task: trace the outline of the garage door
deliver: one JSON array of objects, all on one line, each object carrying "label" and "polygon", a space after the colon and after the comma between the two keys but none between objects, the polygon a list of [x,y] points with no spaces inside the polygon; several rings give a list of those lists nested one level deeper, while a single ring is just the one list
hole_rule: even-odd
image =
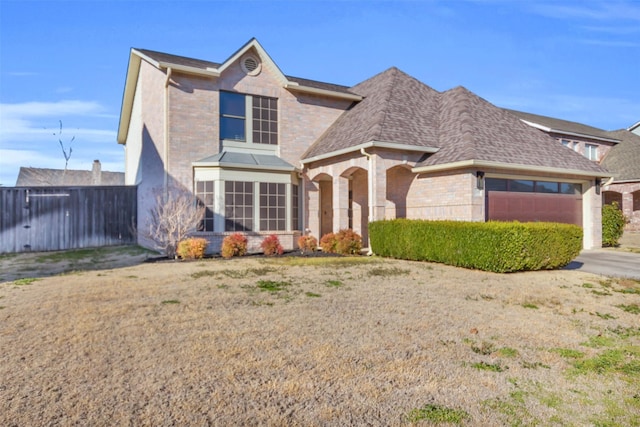
[{"label": "garage door", "polygon": [[581,185],[572,183],[541,181],[488,178],[485,180],[486,190],[486,212],[487,220],[533,222],[541,221],[567,223],[582,226],[582,206]]}]

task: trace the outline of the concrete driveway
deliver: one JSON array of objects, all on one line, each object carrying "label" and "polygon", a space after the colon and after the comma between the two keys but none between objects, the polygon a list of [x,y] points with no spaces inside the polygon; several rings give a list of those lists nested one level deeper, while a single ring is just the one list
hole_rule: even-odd
[{"label": "concrete driveway", "polygon": [[625,252],[617,250],[603,249],[582,251],[578,257],[565,267],[565,269],[576,270],[608,276],[622,277],[640,280],[640,253]]}]

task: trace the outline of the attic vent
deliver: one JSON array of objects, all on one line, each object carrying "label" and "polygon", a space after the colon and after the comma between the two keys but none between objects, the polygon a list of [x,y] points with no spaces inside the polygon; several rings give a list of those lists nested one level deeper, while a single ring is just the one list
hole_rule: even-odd
[{"label": "attic vent", "polygon": [[249,75],[253,76],[259,74],[261,66],[260,62],[256,57],[252,56],[246,56],[241,62],[241,67],[244,72]]}]

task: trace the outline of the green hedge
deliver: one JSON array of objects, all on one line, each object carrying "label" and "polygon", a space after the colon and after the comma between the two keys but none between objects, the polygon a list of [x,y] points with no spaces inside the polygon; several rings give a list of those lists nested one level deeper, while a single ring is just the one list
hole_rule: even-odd
[{"label": "green hedge", "polygon": [[618,246],[619,240],[622,236],[624,231],[624,227],[627,222],[626,218],[620,209],[618,203],[614,201],[612,204],[606,204],[602,206],[602,242],[603,246]]},{"label": "green hedge", "polygon": [[368,225],[371,248],[374,253],[381,256],[402,259],[438,262],[450,265],[502,273],[529,270],[556,269],[566,265],[577,256],[582,248],[582,229],[574,225],[555,223],[483,222],[437,221],[397,219],[372,222]]}]

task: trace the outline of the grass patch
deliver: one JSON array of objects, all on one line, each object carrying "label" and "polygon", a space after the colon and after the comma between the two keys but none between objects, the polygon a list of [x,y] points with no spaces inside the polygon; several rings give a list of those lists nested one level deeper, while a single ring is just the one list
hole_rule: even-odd
[{"label": "grass patch", "polygon": [[216,271],[208,270],[201,270],[203,271],[198,271],[191,274],[190,276],[194,279],[196,279],[204,277],[215,277],[219,275],[221,273]]},{"label": "grass patch", "polygon": [[406,269],[402,269],[397,267],[385,268],[387,267],[375,267],[368,271],[368,275],[378,277],[390,277],[408,274],[410,271]]},{"label": "grass patch", "polygon": [[502,372],[507,369],[509,368],[507,366],[503,367],[501,364],[497,363],[493,364],[484,362],[479,362],[475,363],[472,363],[471,366],[472,367],[476,369],[481,370],[495,372]]},{"label": "grass patch", "polygon": [[551,352],[559,354],[562,357],[566,359],[579,359],[584,357],[585,353],[580,351],[571,349],[563,348],[555,348],[550,350]]},{"label": "grass patch", "polygon": [[615,339],[611,337],[603,335],[598,335],[590,337],[588,342],[581,343],[582,346],[593,348],[608,347],[613,347],[616,343]]},{"label": "grass patch", "polygon": [[612,333],[623,339],[626,339],[631,337],[640,336],[640,328],[616,326],[615,328],[608,328],[607,330]]},{"label": "grass patch", "polygon": [[621,309],[626,312],[633,314],[640,314],[640,305],[633,303],[635,304],[630,304],[626,305],[624,304],[616,305],[616,307]]},{"label": "grass patch", "polygon": [[315,298],[321,297],[321,294],[319,294],[311,292],[307,292],[304,294],[308,297]]},{"label": "grass patch", "polygon": [[292,285],[290,282],[281,281],[265,280],[258,280],[257,285],[258,289],[269,292],[273,293],[278,292],[284,290]]},{"label": "grass patch", "polygon": [[550,366],[542,363],[540,362],[531,362],[523,361],[521,364],[522,367],[526,369],[537,369],[539,368],[550,369]]},{"label": "grass patch", "polygon": [[274,264],[290,266],[309,266],[333,268],[348,268],[352,266],[371,263],[378,263],[381,261],[373,257],[342,257],[336,256],[334,257],[284,257],[265,260],[263,262],[270,264]]},{"label": "grass patch", "polygon": [[507,347],[505,347],[497,350],[497,354],[501,357],[510,358],[514,358],[518,356],[519,352],[515,349]]},{"label": "grass patch", "polygon": [[21,278],[23,279],[19,279],[12,282],[14,286],[22,286],[29,285],[41,279],[35,278]]},{"label": "grass patch", "polygon": [[407,416],[407,422],[429,421],[435,423],[447,423],[459,425],[464,421],[470,419],[470,415],[466,411],[459,409],[453,409],[438,405],[429,404],[417,409],[413,409]]},{"label": "grass patch", "polygon": [[581,375],[593,373],[597,374],[620,373],[625,375],[637,377],[640,373],[640,346],[627,346],[619,348],[611,349],[606,350],[602,353],[592,358],[577,361],[573,364],[574,368],[571,372],[572,374]]},{"label": "grass patch", "polygon": [[612,319],[616,319],[618,318],[612,315],[607,313],[603,313],[595,312],[595,315],[601,318],[607,320]]},{"label": "grass patch", "polygon": [[539,309],[539,308],[536,304],[530,303],[524,303],[523,302],[522,307],[530,309]]},{"label": "grass patch", "polygon": [[344,283],[339,280],[329,280],[325,281],[325,286],[332,287],[340,287],[344,286]]},{"label": "grass patch", "polygon": [[590,292],[592,293],[599,296],[610,296],[611,294],[611,293],[605,290],[606,291],[600,291],[595,289]]},{"label": "grass patch", "polygon": [[180,304],[180,301],[178,300],[172,299],[174,300],[165,300],[160,303],[162,304]]},{"label": "grass patch", "polygon": [[586,288],[591,289],[595,287],[595,285],[591,283],[584,283],[583,282],[582,287]]}]

